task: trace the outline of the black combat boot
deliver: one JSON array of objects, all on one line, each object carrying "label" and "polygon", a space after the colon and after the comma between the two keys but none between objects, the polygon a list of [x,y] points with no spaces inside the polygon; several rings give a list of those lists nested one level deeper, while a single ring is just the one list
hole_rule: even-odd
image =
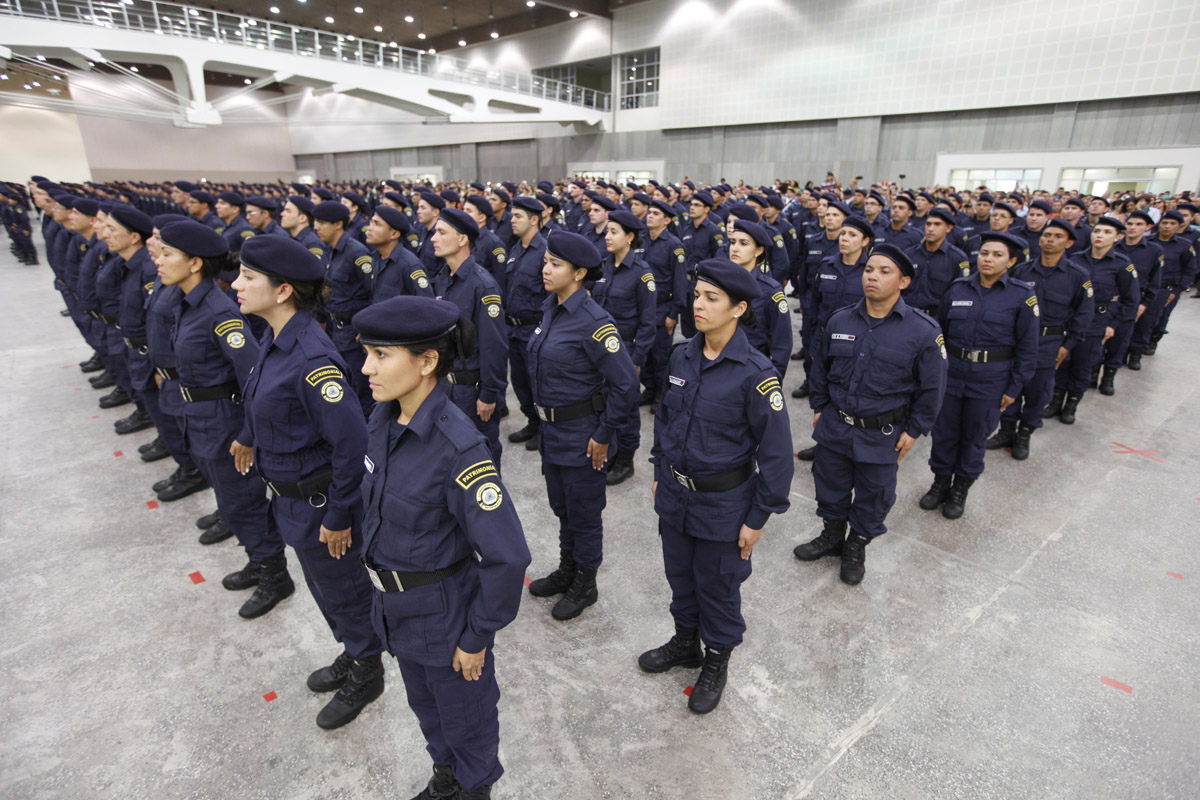
[{"label": "black combat boot", "polygon": [[1139,371],[1142,367],[1141,363],[1142,357],[1142,352],[1140,351],[1131,349],[1128,353],[1127,358],[1127,365],[1130,370]]},{"label": "black combat boot", "polygon": [[208,482],[195,464],[189,462],[182,465],[178,472],[178,477],[157,493],[158,501],[169,502],[180,499],[209,487]]},{"label": "black combat boot", "polygon": [[609,466],[606,477],[606,485],[611,486],[618,485],[633,475],[635,470],[633,461],[634,453],[629,451],[620,451]]},{"label": "black combat boot", "polygon": [[115,384],[115,379],[106,371],[88,379],[90,384],[93,388],[98,390],[113,387]]},{"label": "black combat boot", "polygon": [[[1154,356],[1156,352],[1159,343],[1163,335],[1157,333],[1151,335],[1149,346],[1146,349],[1143,354],[1147,356]],[[1193,295],[1194,299],[1200,299],[1200,293]]]},{"label": "black combat boot", "polygon": [[577,567],[573,558],[572,552],[563,550],[560,554],[560,563],[557,569],[546,577],[532,581],[528,588],[530,593],[537,597],[547,597],[564,593],[571,587]]},{"label": "black combat boot", "polygon": [[153,421],[149,414],[144,408],[139,400],[135,409],[128,417],[120,419],[114,423],[114,429],[117,434],[124,435],[144,430],[153,426]]},{"label": "black combat boot", "polygon": [[1043,409],[1043,418],[1060,416],[1067,392],[1063,389],[1055,389],[1050,401]]},{"label": "black combat boot", "polygon": [[212,512],[197,519],[195,524],[199,528],[203,530],[210,527],[221,519],[219,509]]},{"label": "black combat boot", "polygon": [[1076,421],[1076,414],[1078,406],[1082,398],[1082,394],[1077,394],[1073,393],[1068,395],[1062,409],[1059,419],[1061,423],[1071,425]]},{"label": "black combat boot", "polygon": [[269,612],[280,602],[293,594],[295,586],[287,570],[285,553],[263,560],[260,570],[259,583],[253,595],[243,605],[238,612],[241,617],[248,619],[259,617]]},{"label": "black combat boot", "polygon": [[847,522],[825,519],[822,533],[807,543],[795,547],[793,551],[796,558],[803,561],[813,561],[828,555],[841,556],[847,529]]},{"label": "black combat boot", "polygon": [[649,388],[645,388],[642,392],[639,398],[638,406],[649,406],[654,404],[657,400],[657,392],[653,389]]},{"label": "black combat boot", "polygon": [[806,378],[799,387],[792,391],[791,396],[796,399],[801,399],[809,396],[810,392],[809,384]]},{"label": "black combat boot", "polygon": [[1105,396],[1111,396],[1115,394],[1115,388],[1114,384],[1117,368],[1104,366],[1103,371],[1103,375],[1099,384],[1099,393]]},{"label": "black combat boot", "polygon": [[638,664],[643,671],[650,673],[662,673],[678,666],[696,668],[702,665],[704,656],[697,629],[684,627],[676,623],[674,636],[665,644],[659,647],[645,652],[638,659]]},{"label": "black combat boot", "polygon": [[551,610],[553,618],[560,621],[565,621],[576,618],[588,607],[598,601],[598,591],[596,583],[597,570],[581,566],[577,566],[571,586]]},{"label": "black combat boot", "polygon": [[840,580],[850,585],[858,585],[862,581],[865,574],[865,549],[870,540],[857,531],[852,531],[847,539],[841,557]]},{"label": "black combat boot", "polygon": [[223,588],[233,591],[240,591],[259,585],[262,568],[262,564],[250,559],[242,569],[225,576],[222,581]]},{"label": "black combat boot", "polygon": [[335,695],[318,714],[316,721],[320,729],[331,730],[344,726],[355,719],[365,707],[382,695],[384,688],[384,671],[380,653],[359,659],[352,660],[347,678]]},{"label": "black combat boot", "polygon": [[94,352],[92,357],[86,361],[80,363],[79,366],[82,372],[87,373],[99,372],[104,369],[104,365],[98,353]]},{"label": "black combat boot", "polygon": [[943,518],[954,520],[960,518],[964,513],[966,500],[970,489],[975,479],[966,478],[960,475],[954,475],[953,482],[942,509]]},{"label": "black combat boot", "polygon": [[457,800],[460,796],[460,787],[455,779],[450,765],[435,765],[433,767],[433,775],[426,787],[416,796],[411,800]]},{"label": "black combat boot", "polygon": [[118,386],[110,393],[102,397],[99,402],[99,407],[103,409],[115,408],[131,402],[131,398],[122,387]]},{"label": "black combat boot", "polygon": [[224,521],[219,520],[203,532],[198,538],[198,542],[203,545],[208,545],[218,543],[231,537],[235,534]]},{"label": "black combat boot", "polygon": [[925,495],[920,498],[919,505],[923,510],[934,510],[944,502],[951,488],[952,475],[936,475],[930,488]]},{"label": "black combat boot", "polygon": [[150,463],[169,457],[171,454],[165,443],[160,438],[156,438],[151,444],[149,448],[141,452],[140,457],[143,462]]},{"label": "black combat boot", "polygon": [[536,438],[540,428],[540,423],[536,418],[528,419],[527,425],[521,429],[509,434],[508,439],[510,442],[516,444],[523,443]]},{"label": "black combat boot", "polygon": [[171,475],[154,483],[151,488],[156,494],[163,491],[179,479],[183,471],[183,467],[181,464]]},{"label": "black combat boot", "polygon": [[460,800],[490,800],[491,796],[490,791],[492,785],[482,785],[474,789],[470,790],[460,787],[459,793],[456,797]]},{"label": "black combat boot", "polygon": [[1011,454],[1013,459],[1018,460],[1024,460],[1028,458],[1030,451],[1030,442],[1032,434],[1036,429],[1032,426],[1022,422],[1018,426],[1018,428],[1012,446]]},{"label": "black combat boot", "polygon": [[1102,364],[1097,364],[1092,368],[1089,379],[1088,388],[1097,388],[1098,386]]},{"label": "black combat boot", "polygon": [[312,692],[324,693],[338,690],[344,685],[350,673],[353,660],[345,650],[328,666],[323,667],[311,673],[307,680],[307,686]]},{"label": "black combat boot", "polygon": [[690,710],[699,714],[707,714],[716,708],[720,701],[727,679],[728,664],[732,649],[728,648],[716,648],[709,646],[706,651],[700,674],[692,690],[688,704]]},{"label": "black combat boot", "polygon": [[799,460],[807,462],[811,462],[815,460],[816,449],[816,445],[811,446],[813,447],[806,448],[797,452],[795,457]]},{"label": "black combat boot", "polygon": [[1012,446],[1016,435],[1017,419],[1013,419],[1001,418],[999,430],[991,437],[986,442],[986,450],[996,450]]}]

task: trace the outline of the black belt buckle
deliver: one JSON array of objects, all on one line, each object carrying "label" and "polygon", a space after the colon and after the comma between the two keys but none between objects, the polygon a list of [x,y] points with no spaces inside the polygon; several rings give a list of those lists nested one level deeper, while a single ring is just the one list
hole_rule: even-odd
[{"label": "black belt buckle", "polygon": [[853,427],[856,425],[856,418],[846,414],[838,408],[837,413],[840,419],[845,423]]},{"label": "black belt buckle", "polygon": [[677,471],[674,467],[670,467],[672,475],[679,484],[691,491],[697,491],[694,480],[688,476]]}]

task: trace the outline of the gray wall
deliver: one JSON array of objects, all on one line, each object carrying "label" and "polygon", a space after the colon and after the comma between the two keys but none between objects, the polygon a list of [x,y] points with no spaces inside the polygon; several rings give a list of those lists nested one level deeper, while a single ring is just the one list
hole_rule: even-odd
[{"label": "gray wall", "polygon": [[903,172],[907,186],[932,183],[936,155],[940,153],[1200,145],[1200,92],[1155,97],[952,112],[738,126],[607,133],[457,145],[296,157],[298,170],[314,172],[318,178],[343,179],[387,176],[390,166],[442,165],[447,177],[489,180],[565,176],[569,162],[662,159],[669,179],[727,180],[760,183],[779,177],[820,180],[830,168],[843,180],[861,174],[869,181],[896,180]]}]

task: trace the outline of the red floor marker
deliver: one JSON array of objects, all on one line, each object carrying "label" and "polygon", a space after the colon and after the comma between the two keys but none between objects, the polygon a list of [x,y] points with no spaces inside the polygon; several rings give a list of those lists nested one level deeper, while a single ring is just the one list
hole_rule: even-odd
[{"label": "red floor marker", "polygon": [[263,695],[263,699],[267,702],[270,702],[277,699],[278,695],[273,690]]},{"label": "red floor marker", "polygon": [[191,573],[188,576],[194,584],[199,584],[205,582],[205,579],[199,571]]},{"label": "red floor marker", "polygon": [[532,583],[532,579],[530,577],[526,576],[525,575],[524,581],[524,585],[527,587]]},{"label": "red floor marker", "polygon": [[59,368],[63,369],[67,369],[71,367],[72,365],[70,364],[66,364],[68,365],[63,365]]},{"label": "red floor marker", "polygon": [[122,457],[124,452],[120,451],[114,451],[113,455],[115,456],[113,457]]},{"label": "red floor marker", "polygon": [[1131,454],[1140,455],[1150,459],[1158,463],[1166,463],[1161,459],[1149,454],[1159,453],[1161,451],[1155,450],[1138,450],[1131,448],[1126,445],[1114,441],[1113,444],[1123,449],[1111,451],[1116,454]]},{"label": "red floor marker", "polygon": [[692,694],[694,686],[688,686],[683,690],[683,694],[690,697]]},{"label": "red floor marker", "polygon": [[[93,414],[92,419],[98,419],[99,417],[99,415],[94,415]],[[1198,499],[1200,499],[1199,497]]]},{"label": "red floor marker", "polygon": [[157,509],[159,506],[158,502],[154,500],[149,500],[146,504],[149,509]]},{"label": "red floor marker", "polygon": [[1133,694],[1133,688],[1127,685],[1106,676],[1102,676],[1101,679],[1102,683],[1116,689],[1120,690],[1129,694]]},{"label": "red floor marker", "polygon": [[1166,571],[1168,576],[1176,579],[1182,579],[1183,577],[1181,574],[1170,571]]},{"label": "red floor marker", "polygon": [[81,387],[75,387],[74,391],[81,391]]}]

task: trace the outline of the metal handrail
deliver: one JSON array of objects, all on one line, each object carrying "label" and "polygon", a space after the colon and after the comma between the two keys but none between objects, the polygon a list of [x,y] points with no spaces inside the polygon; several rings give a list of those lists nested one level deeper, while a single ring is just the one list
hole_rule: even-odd
[{"label": "metal handrail", "polygon": [[196,39],[379,68],[501,90],[609,112],[612,94],[553,79],[506,69],[485,70],[471,67],[465,60],[421,50],[259,18],[156,0],[0,0],[0,16],[7,15]]}]

